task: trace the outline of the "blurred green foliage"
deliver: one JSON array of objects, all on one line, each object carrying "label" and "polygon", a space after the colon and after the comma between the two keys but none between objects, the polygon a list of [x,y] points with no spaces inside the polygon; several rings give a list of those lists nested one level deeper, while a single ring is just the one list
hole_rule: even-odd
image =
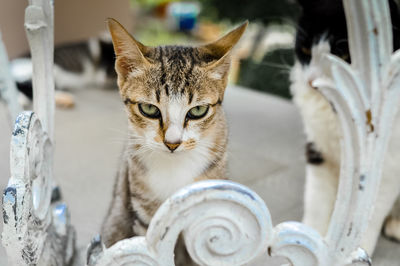
[{"label": "blurred green foliage", "polygon": [[148,20],[145,27],[141,28],[136,35],[139,40],[145,44],[153,46],[173,44],[186,44],[190,42],[190,37],[186,34],[181,32],[171,31],[165,26],[165,22],[158,20]]},{"label": "blurred green foliage", "polygon": [[178,0],[131,0],[131,4],[134,6],[136,6],[138,5],[145,8],[157,6],[157,5],[161,4],[176,1],[180,1]]}]

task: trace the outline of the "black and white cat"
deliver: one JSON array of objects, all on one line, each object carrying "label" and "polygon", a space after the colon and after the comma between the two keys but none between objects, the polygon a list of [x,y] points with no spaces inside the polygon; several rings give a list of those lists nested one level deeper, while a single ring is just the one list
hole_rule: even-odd
[{"label": "black and white cat", "polygon": [[[98,38],[91,38],[86,41],[77,42],[56,46],[54,50],[54,77],[56,92],[56,102],[58,106],[70,107],[74,104],[72,95],[64,91],[84,88],[91,85],[104,87],[116,85],[116,74],[114,69],[115,59],[111,40],[100,37]],[[24,105],[32,99],[32,62],[28,55],[11,61],[11,71],[16,81],[18,89],[23,95],[21,103]]]},{"label": "black and white cat", "polygon": [[[297,61],[291,71],[291,90],[294,101],[299,108],[302,116],[307,137],[307,152],[306,183],[304,201],[304,211],[303,222],[318,230],[322,234],[326,233],[336,197],[340,165],[340,147],[339,140],[341,132],[337,118],[330,104],[317,90],[311,86],[313,80],[322,73],[321,59],[323,54],[330,52],[350,62],[350,58],[347,37],[347,32],[342,0],[299,0],[303,10],[299,22],[295,47]],[[385,234],[393,239],[400,240],[400,202],[398,198],[400,191],[400,115],[397,115],[385,162],[380,190],[368,230],[363,239],[362,246],[368,253],[372,254],[383,225]],[[400,48],[400,17],[398,8],[395,2],[391,0],[390,5],[394,37],[394,49]]]}]

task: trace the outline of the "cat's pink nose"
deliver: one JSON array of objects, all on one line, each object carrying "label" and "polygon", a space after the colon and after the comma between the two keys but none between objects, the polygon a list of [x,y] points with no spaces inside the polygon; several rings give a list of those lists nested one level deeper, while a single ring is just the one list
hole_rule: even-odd
[{"label": "cat's pink nose", "polygon": [[172,152],[178,148],[181,143],[182,142],[173,143],[169,143],[165,141],[164,143],[168,149]]}]

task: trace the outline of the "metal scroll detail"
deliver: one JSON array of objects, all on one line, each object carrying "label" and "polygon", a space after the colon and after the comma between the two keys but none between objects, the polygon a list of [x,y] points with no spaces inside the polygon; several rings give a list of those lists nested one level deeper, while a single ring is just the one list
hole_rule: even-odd
[{"label": "metal scroll detail", "polygon": [[[259,196],[247,188],[234,182],[224,181],[203,181],[184,188],[169,199],[161,206],[151,221],[146,237],[136,237],[120,241],[111,247],[93,255],[91,253],[92,248],[89,248],[88,265],[99,265],[103,266],[122,265],[129,263],[136,265],[149,265],[170,266],[174,265],[174,247],[178,238],[179,234],[183,232],[187,250],[194,261],[199,265],[248,265],[263,254],[268,253],[272,256],[284,256],[296,265],[323,265],[327,258],[327,247],[321,237],[312,229],[302,224],[295,222],[286,222],[279,225],[274,228],[267,208]],[[102,245],[97,242],[91,245]],[[97,258],[91,260],[91,256]]]},{"label": "metal scroll detail", "polygon": [[151,221],[146,238],[138,237],[121,241],[104,251],[96,265],[115,265],[117,261],[119,266],[126,262],[135,262],[139,265],[174,265],[174,247],[180,233],[185,231],[185,242],[189,253],[194,261],[201,265],[240,265],[245,264],[266,251],[268,239],[272,237],[272,223],[267,209],[258,196],[241,185],[225,181],[207,181],[197,183],[182,190],[166,201],[157,212]]},{"label": "metal scroll detail", "polygon": [[25,28],[31,52],[33,67],[33,91],[34,95],[33,100],[33,107],[35,112],[41,121],[44,129],[48,134],[51,141],[53,141],[54,135],[54,112],[55,108],[54,95],[54,82],[53,71],[54,31],[54,19],[53,0],[29,0],[29,4],[25,11]]},{"label": "metal scroll detail", "polygon": [[324,95],[334,106],[337,111],[343,134],[342,142],[341,169],[337,199],[326,238],[334,264],[341,264],[359,246],[363,235],[367,229],[368,223],[379,189],[384,159],[394,118],[398,109],[400,86],[400,55],[399,51],[392,55],[393,48],[391,24],[388,1],[372,0],[368,1],[358,0],[345,0],[344,5],[348,27],[349,45],[352,61],[351,65],[332,55],[325,55],[325,76],[314,81],[313,85],[319,88]]},{"label": "metal scroll detail", "polygon": [[3,195],[3,219],[4,227],[2,235],[2,241],[7,253],[11,265],[66,265],[70,263],[73,257],[74,241],[74,230],[69,224],[69,215],[66,205],[58,201],[51,202],[52,192],[52,145],[47,135],[42,129],[40,121],[33,112],[23,112],[17,118],[11,141],[11,177]]}]

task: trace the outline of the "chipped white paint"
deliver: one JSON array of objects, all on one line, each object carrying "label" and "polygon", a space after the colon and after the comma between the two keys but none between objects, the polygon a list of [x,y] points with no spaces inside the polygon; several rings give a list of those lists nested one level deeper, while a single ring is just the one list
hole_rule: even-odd
[{"label": "chipped white paint", "polygon": [[51,203],[52,189],[52,146],[47,134],[43,131],[40,121],[33,112],[23,112],[17,118],[11,141],[11,177],[3,195],[3,225],[2,242],[6,250],[10,265],[65,265],[71,261],[73,256],[74,233],[73,229],[69,224],[69,215],[64,203],[55,201]]},{"label": "chipped white paint", "polygon": [[58,189],[53,189],[54,184],[53,175],[53,149],[51,137],[53,133],[54,109],[54,87],[52,75],[53,55],[53,8],[51,0],[32,0],[26,10],[25,19],[28,38],[31,49],[33,67],[34,109],[36,113],[30,112],[24,112],[19,115],[16,120],[11,142],[11,177],[3,195],[3,224],[2,241],[7,253],[9,265],[37,265],[41,266],[68,265],[73,261],[75,246],[75,235],[74,230],[70,225],[69,213],[65,204],[60,201]]},{"label": "chipped white paint", "polygon": [[[339,266],[371,265],[368,255],[358,247],[367,225],[379,186],[382,162],[399,100],[400,51],[391,56],[392,42],[388,4],[381,0],[345,0],[352,66],[332,55],[326,55],[325,59],[327,71],[313,82],[313,86],[318,87],[337,110],[343,131],[342,154],[343,161],[337,201],[327,236],[322,238],[315,230],[297,222],[285,222],[273,227],[268,209],[260,197],[244,186],[228,181],[202,181],[182,189],[164,202],[151,221],[146,236],[122,240],[106,250],[99,237],[88,248],[87,265],[107,266],[122,265],[149,265],[174,266],[174,246],[179,235],[183,234],[188,251],[195,262],[201,265],[249,265],[261,255],[284,256],[294,266]],[[4,194],[4,222],[3,243],[12,264],[65,265],[72,256],[73,239],[65,205],[50,205],[50,195],[52,171],[52,144],[33,112],[20,115],[13,134],[12,149],[12,177]],[[43,109],[44,118],[51,126],[54,113],[47,109]],[[43,97],[37,101],[44,105],[53,103],[53,98]],[[44,13],[35,7],[27,9],[42,18]],[[42,75],[44,67],[38,69],[33,75]],[[44,23],[31,23],[42,30]],[[53,89],[44,82],[42,88]],[[41,40],[30,44],[41,45]],[[39,40],[49,36],[42,34]]]},{"label": "chipped white paint", "polygon": [[187,187],[181,190],[162,205],[151,221],[146,237],[137,237],[121,241],[103,252],[96,265],[121,265],[128,262],[134,262],[138,265],[173,265],[173,252],[176,240],[181,232],[185,231],[185,242],[192,258],[201,265],[242,265],[250,261],[266,251],[267,246],[272,239],[272,222],[268,211],[261,198],[241,185],[227,181],[203,181]]},{"label": "chipped white paint", "polygon": [[369,219],[378,193],[384,157],[391,132],[391,127],[398,108],[400,86],[400,52],[398,51],[393,55],[392,33],[389,7],[387,1],[377,0],[371,1],[355,0],[345,0],[344,3],[348,25],[349,45],[352,61],[351,65],[332,55],[325,56],[326,70],[325,76],[314,81],[313,86],[320,88],[325,97],[333,103],[338,114],[343,136],[341,148],[342,152],[341,156],[342,162],[337,199],[325,241],[329,244],[329,251],[333,256],[333,263],[339,264],[345,260],[360,244],[361,239],[367,228]]},{"label": "chipped white paint", "polygon": [[22,110],[22,108],[18,102],[18,95],[17,88],[15,82],[12,77],[6,49],[2,41],[1,32],[0,33],[0,99],[4,100],[8,108],[10,125],[13,125],[15,120],[18,115]]},{"label": "chipped white paint", "polygon": [[260,197],[246,187],[230,181],[202,181],[189,186],[179,191],[165,202],[156,213],[151,222],[145,237],[136,237],[120,241],[108,249],[104,248],[99,238],[90,245],[88,249],[87,265],[106,266],[131,264],[133,265],[170,266],[174,265],[174,247],[179,234],[183,232],[186,245],[189,253],[194,261],[200,265],[252,265],[252,261],[266,253],[272,256],[285,256],[294,266],[331,265],[368,265],[370,258],[361,250],[357,250],[340,264],[332,264],[332,254],[329,254],[329,247],[323,238],[314,230],[303,224],[296,222],[285,222],[273,227],[269,211]]},{"label": "chipped white paint", "polygon": [[54,95],[53,60],[54,41],[53,24],[54,17],[53,4],[53,0],[29,0],[29,5],[25,11],[25,27],[31,53],[33,68],[33,75],[32,79],[34,92],[33,107],[41,122],[45,131],[49,134],[50,139],[53,141],[54,121],[54,108],[55,110]]}]

